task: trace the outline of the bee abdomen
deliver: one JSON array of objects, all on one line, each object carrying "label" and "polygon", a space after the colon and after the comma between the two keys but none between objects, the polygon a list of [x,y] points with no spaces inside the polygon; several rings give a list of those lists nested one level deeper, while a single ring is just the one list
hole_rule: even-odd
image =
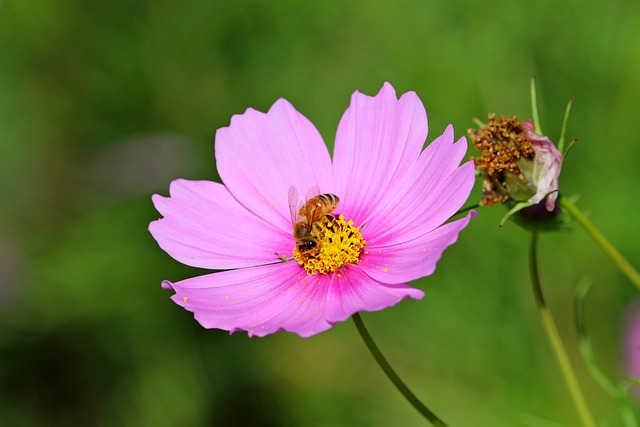
[{"label": "bee abdomen", "polygon": [[325,202],[333,205],[337,205],[339,202],[339,197],[333,194],[329,193],[325,193],[318,196],[318,197],[322,198]]}]

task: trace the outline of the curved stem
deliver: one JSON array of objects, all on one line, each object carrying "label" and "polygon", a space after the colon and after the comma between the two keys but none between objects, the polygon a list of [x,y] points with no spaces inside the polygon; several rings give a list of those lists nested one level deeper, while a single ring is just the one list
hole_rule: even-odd
[{"label": "curved stem", "polygon": [[556,358],[583,425],[587,427],[594,427],[596,426],[591,415],[570,363],[569,359],[550,311],[546,303],[540,280],[538,268],[537,249],[537,243],[538,237],[537,233],[533,233],[530,250],[530,268],[532,285],[538,311],[548,339],[549,344]]},{"label": "curved stem", "polygon": [[422,403],[411,391],[396,373],[383,355],[375,343],[365,326],[359,314],[355,313],[352,317],[359,333],[373,357],[386,375],[400,392],[418,412],[436,427],[446,427],[447,425]]},{"label": "curved stem", "polygon": [[627,427],[638,427],[634,412],[628,399],[626,387],[614,384],[597,362],[590,338],[586,330],[584,319],[583,301],[591,285],[589,281],[582,280],[578,285],[575,292],[574,301],[574,320],[578,334],[579,344],[579,349],[585,364],[592,377],[611,398],[615,400],[618,406],[623,423]]},{"label": "curved stem", "polygon": [[640,289],[640,275],[624,256],[611,244],[599,230],[575,205],[571,200],[566,197],[560,197],[560,203],[567,211],[582,227],[586,232],[626,276],[634,285]]}]

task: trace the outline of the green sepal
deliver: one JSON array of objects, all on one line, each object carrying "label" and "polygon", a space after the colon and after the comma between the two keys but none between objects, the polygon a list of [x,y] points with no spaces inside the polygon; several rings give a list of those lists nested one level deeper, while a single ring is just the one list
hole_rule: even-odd
[{"label": "green sepal", "polygon": [[570,229],[569,226],[571,219],[568,213],[561,209],[560,205],[556,202],[554,211],[550,212],[546,210],[546,197],[539,203],[508,201],[505,205],[510,209],[500,222],[500,228],[509,219],[527,231],[536,232],[564,231]]},{"label": "green sepal", "polygon": [[504,215],[499,224],[500,229],[508,219],[521,210],[533,205],[533,203],[529,202],[518,202]]}]

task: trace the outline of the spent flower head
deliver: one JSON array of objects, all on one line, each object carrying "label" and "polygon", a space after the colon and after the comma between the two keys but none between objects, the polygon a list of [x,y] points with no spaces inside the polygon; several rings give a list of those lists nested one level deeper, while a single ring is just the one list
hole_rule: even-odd
[{"label": "spent flower head", "polygon": [[455,143],[452,125],[423,150],[428,128],[425,108],[415,93],[409,92],[397,99],[394,88],[387,82],[374,98],[355,91],[337,129],[333,160],[316,128],[285,99],[278,100],[265,114],[249,108],[244,114],[232,116],[230,126],[218,129],[214,143],[218,170],[224,184],[207,181],[174,180],[170,185],[170,197],[153,195],[153,202],[163,217],[148,226],[159,245],[175,259],[190,266],[223,271],[162,285],[175,292],[171,299],[194,314],[201,326],[261,336],[283,330],[309,337],[360,311],[374,311],[389,307],[406,298],[422,299],[424,293],[406,283],[433,273],[444,250],[457,240],[458,233],[467,225],[474,212],[456,221],[445,223],[466,201],[475,181],[472,161],[461,165],[467,146],[464,136]]},{"label": "spent flower head", "polygon": [[533,121],[529,120],[519,122],[516,117],[507,118],[503,116],[497,118],[491,113],[487,124],[482,129],[469,129],[469,134],[474,145],[481,153],[479,157],[473,158],[476,168],[483,176],[482,190],[483,196],[481,204],[490,206],[497,203],[504,204],[509,201],[536,204],[545,199],[546,210],[550,212],[554,211],[558,190],[558,179],[562,166],[563,156],[548,137],[536,133]]}]

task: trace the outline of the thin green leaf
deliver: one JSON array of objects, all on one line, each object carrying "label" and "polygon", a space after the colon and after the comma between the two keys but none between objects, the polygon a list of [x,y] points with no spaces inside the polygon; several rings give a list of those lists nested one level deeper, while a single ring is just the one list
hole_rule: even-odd
[{"label": "thin green leaf", "polygon": [[537,98],[536,89],[536,79],[534,75],[531,79],[531,99],[532,113],[536,134],[543,135],[542,129],[541,127],[539,115]]},{"label": "thin green leaf", "polygon": [[[566,129],[573,101],[573,97],[571,97],[568,102],[566,107],[560,136],[557,147],[560,152],[565,155],[567,154],[563,151],[566,131]],[[575,142],[575,138],[567,149],[567,153],[572,144]]]}]

